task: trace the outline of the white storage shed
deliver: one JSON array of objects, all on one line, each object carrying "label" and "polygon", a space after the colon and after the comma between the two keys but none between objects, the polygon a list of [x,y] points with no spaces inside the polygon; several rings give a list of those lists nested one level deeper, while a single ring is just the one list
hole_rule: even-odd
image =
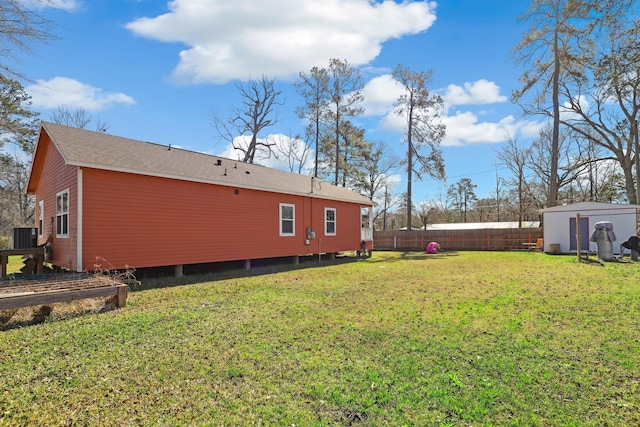
[{"label": "white storage shed", "polygon": [[590,238],[594,230],[594,226],[597,222],[606,221],[612,223],[616,239],[613,243],[614,253],[620,253],[620,245],[630,237],[636,235],[639,224],[640,205],[629,205],[589,202],[583,202],[574,204],[541,209],[545,252],[575,253],[577,249],[577,234],[576,219],[579,213],[580,219],[580,229],[581,251],[597,252],[597,242],[591,242]]}]

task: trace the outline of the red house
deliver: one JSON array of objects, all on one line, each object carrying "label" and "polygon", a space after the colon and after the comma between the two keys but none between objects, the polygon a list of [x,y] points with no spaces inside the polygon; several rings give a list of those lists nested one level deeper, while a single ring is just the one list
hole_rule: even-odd
[{"label": "red house", "polygon": [[352,191],[311,177],[162,145],[145,142],[44,122],[41,127],[32,163],[27,193],[35,195],[38,244],[50,243],[52,264],[74,271],[88,271],[107,266],[112,269],[175,266],[176,275],[182,274],[183,265],[243,260],[248,269],[251,260],[280,257],[294,257],[312,254],[329,254],[360,249],[362,240],[371,250],[372,238],[371,226],[362,229],[362,212],[373,205],[369,199]]}]

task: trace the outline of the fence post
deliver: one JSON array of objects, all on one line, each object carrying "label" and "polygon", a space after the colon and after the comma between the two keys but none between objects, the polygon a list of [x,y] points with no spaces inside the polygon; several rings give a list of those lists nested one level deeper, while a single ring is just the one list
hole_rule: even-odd
[{"label": "fence post", "polygon": [[576,249],[578,262],[581,262],[581,236],[580,221],[581,217],[579,212],[576,215]]}]

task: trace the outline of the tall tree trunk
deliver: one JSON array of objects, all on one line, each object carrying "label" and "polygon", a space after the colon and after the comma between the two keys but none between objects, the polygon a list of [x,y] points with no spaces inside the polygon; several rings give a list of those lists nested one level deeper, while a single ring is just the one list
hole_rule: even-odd
[{"label": "tall tree trunk", "polygon": [[554,32],[554,69],[552,93],[553,111],[553,127],[552,136],[551,157],[550,184],[547,203],[547,207],[551,207],[556,206],[557,202],[558,182],[559,140],[560,115],[559,98],[560,59],[559,56],[559,41],[558,26]]},{"label": "tall tree trunk", "polygon": [[320,119],[318,115],[316,116],[315,127],[316,127],[315,134],[315,154],[314,173],[314,177],[316,178],[318,177],[318,173],[319,151],[319,145]]},{"label": "tall tree trunk", "polygon": [[524,178],[522,172],[520,172],[518,178],[518,228],[522,228],[523,216],[524,205],[523,202],[523,187],[524,183],[523,182]]},{"label": "tall tree trunk", "polygon": [[624,175],[625,183],[625,187],[629,200],[630,204],[637,204],[639,200],[634,200],[636,197],[636,193],[635,182],[632,170],[631,163],[630,159],[625,159],[624,164],[621,160],[621,165],[625,165],[622,167]]},{"label": "tall tree trunk", "polygon": [[406,212],[407,210],[406,226],[408,231],[412,229],[411,219],[412,217],[412,180],[413,158],[412,130],[413,107],[410,107],[409,114],[409,118],[407,136],[407,146],[408,144],[407,153],[407,196],[406,205],[407,203]]},{"label": "tall tree trunk", "polygon": [[349,153],[349,139],[350,138],[346,137],[344,138],[345,142],[343,149],[344,153],[344,159],[342,171],[342,186],[346,188],[347,172],[348,166],[350,161],[348,157]]},{"label": "tall tree trunk", "polygon": [[630,201],[632,204],[636,204],[640,203],[640,152],[639,154],[640,146],[640,137],[638,125],[637,115],[635,113],[632,128],[634,132],[634,135],[632,135],[632,139],[635,141],[634,148],[634,158],[636,178],[635,201]]},{"label": "tall tree trunk", "polygon": [[338,187],[339,181],[339,161],[340,157],[339,140],[339,135],[340,113],[340,107],[339,102],[340,101],[336,100],[336,106],[335,129],[335,170],[334,185]]}]

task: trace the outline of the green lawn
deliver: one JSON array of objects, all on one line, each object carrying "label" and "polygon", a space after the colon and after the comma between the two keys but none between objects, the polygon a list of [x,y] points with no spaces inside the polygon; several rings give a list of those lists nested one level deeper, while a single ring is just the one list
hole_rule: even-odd
[{"label": "green lawn", "polygon": [[21,256],[9,256],[8,259],[7,270],[7,274],[18,273],[20,273],[20,269],[24,266],[24,262],[23,264],[24,258]]},{"label": "green lawn", "polygon": [[384,426],[607,426],[640,425],[640,263],[578,263],[575,257],[522,252],[465,252],[436,255],[378,252],[370,259],[349,263],[306,264],[288,271],[254,270],[244,278],[240,272],[198,280],[202,283],[149,289],[160,282],[143,282],[143,290],[130,293],[126,308],[99,314],[88,314],[62,320],[53,315],[46,323],[0,331],[0,425],[141,425]]}]

